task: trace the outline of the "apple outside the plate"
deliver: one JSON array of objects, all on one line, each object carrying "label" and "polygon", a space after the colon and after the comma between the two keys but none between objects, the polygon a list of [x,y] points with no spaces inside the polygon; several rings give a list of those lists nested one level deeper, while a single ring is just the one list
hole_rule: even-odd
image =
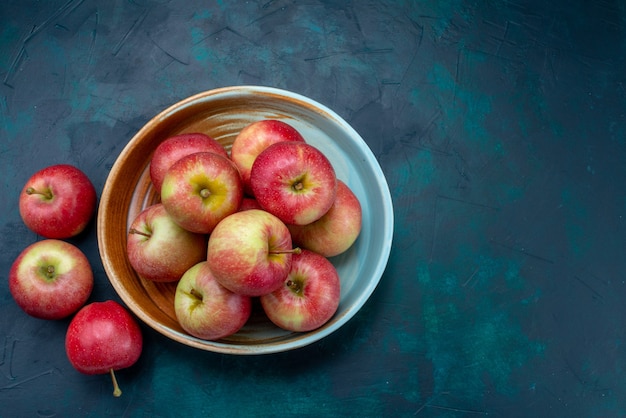
[{"label": "apple outside the plate", "polygon": [[296,332],[310,331],[318,328],[327,322],[336,312],[339,304],[340,296],[340,282],[338,274],[332,263],[325,257],[312,251],[303,249],[300,254],[293,254],[290,271],[280,288],[269,294],[261,296],[260,299],[263,309],[270,320],[278,326],[284,329]]},{"label": "apple outside the plate", "polygon": [[113,382],[114,390],[113,394],[117,397],[121,395],[114,371],[130,367],[137,362],[141,354],[143,346],[143,339],[141,330],[135,319],[123,306],[112,300],[101,302],[94,302],[83,307],[74,317],[69,324],[66,335],[65,346],[67,357],[74,368],[82,373],[90,375],[110,373]]},{"label": "apple outside the plate", "polygon": [[303,142],[280,142],[269,146],[259,154],[252,166],[250,177],[251,185],[254,196],[261,207],[265,210],[273,214],[287,224],[305,225],[315,221],[324,215],[331,207],[336,197],[337,181],[334,169],[327,157],[318,149],[313,146]]},{"label": "apple outside the plate", "polygon": [[174,302],[176,317],[182,328],[190,334],[201,339],[212,340],[217,340],[235,333],[245,324],[251,314],[252,304],[250,297],[236,294],[227,289],[216,281],[208,263],[203,261],[190,268],[182,277],[177,285]]},{"label": "apple outside the plate", "polygon": [[161,190],[161,202],[174,221],[182,227],[192,232],[206,234],[211,233],[213,229],[222,219],[238,210],[243,197],[243,187],[241,178],[235,165],[227,158],[211,152],[201,152],[188,155],[175,162],[166,172]]},{"label": "apple outside the plate", "polygon": [[64,241],[53,239],[46,239],[34,243],[24,249],[13,263],[9,273],[9,290],[18,306],[28,314],[34,317],[42,319],[59,319],[64,318],[74,313],[86,303],[92,291],[94,283],[93,274],[89,261],[82,251],[74,245]]},{"label": "apple outside the plate", "polygon": [[215,139],[203,133],[186,133],[170,137],[158,145],[153,154],[150,163],[150,175],[151,181],[157,193],[160,193],[164,177],[168,169],[177,161],[183,157],[198,152],[213,152],[222,156],[228,158],[228,154],[222,145]]},{"label": "apple outside the plate", "polygon": [[226,288],[235,293],[248,296],[258,296],[269,293],[279,288],[290,269],[292,254],[300,250],[292,248],[291,234],[285,224],[275,216],[265,211],[257,209],[249,209],[232,214],[222,220],[215,228],[209,237],[207,255],[207,261],[217,281]]},{"label": "apple outside the plate", "polygon": [[83,231],[95,213],[97,198],[95,188],[85,173],[72,165],[64,164],[60,164],[47,167],[33,174],[26,183],[19,197],[19,213],[27,227],[36,233],[46,238],[60,239],[72,237]]},{"label": "apple outside the plate", "polygon": [[316,252],[326,257],[336,256],[348,250],[354,243],[360,234],[362,221],[362,210],[359,200],[349,187],[342,181],[338,179],[335,201],[329,210],[318,220],[306,225],[287,225],[291,233],[294,243],[299,246]]},{"label": "apple outside the plate", "polygon": [[127,253],[130,264],[139,275],[145,279],[157,282],[173,282],[179,280],[186,270],[206,258],[207,239],[205,235],[191,232],[181,227],[174,221],[161,203],[157,203],[142,210],[133,221],[129,230],[127,241]]},{"label": "apple outside the plate", "polygon": [[247,124],[236,136],[231,148],[231,158],[239,170],[244,184],[244,191],[249,195],[253,194],[250,182],[250,174],[253,163],[259,154],[270,145],[278,142],[287,141],[305,142],[305,140],[299,132],[293,127],[287,123],[276,119],[264,119]]}]

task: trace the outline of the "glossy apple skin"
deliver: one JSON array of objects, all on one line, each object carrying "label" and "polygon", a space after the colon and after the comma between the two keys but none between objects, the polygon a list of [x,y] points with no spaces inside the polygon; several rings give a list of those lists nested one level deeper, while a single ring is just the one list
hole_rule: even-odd
[{"label": "glossy apple skin", "polygon": [[130,367],[139,359],[143,346],[143,339],[140,327],[134,318],[123,306],[112,300],[101,302],[94,302],[85,306],[74,316],[69,325],[66,333],[65,346],[67,357],[74,368],[82,373],[90,375],[109,373],[111,369],[118,370]]},{"label": "glossy apple skin", "polygon": [[127,253],[130,264],[137,273],[145,279],[157,282],[173,282],[179,280],[186,270],[206,258],[207,239],[205,235],[191,232],[179,226],[170,216],[163,205],[159,203],[143,209],[132,222],[127,239]]},{"label": "glossy apple skin", "polygon": [[[97,202],[97,196],[93,184],[84,172],[74,166],[66,164],[60,164],[47,167],[34,173],[26,183],[19,197],[19,212],[26,226],[37,234],[45,238],[62,239],[73,237],[83,231],[95,213]],[[40,193],[30,193],[31,189]]]},{"label": "glossy apple skin", "polygon": [[203,133],[186,133],[173,136],[168,138],[157,146],[151,158],[150,167],[150,177],[155,190],[160,193],[164,176],[168,169],[177,161],[184,156],[199,152],[213,152],[228,158],[228,154],[222,145],[215,139]]},{"label": "glossy apple skin", "polygon": [[350,248],[359,236],[362,225],[362,210],[359,200],[349,187],[342,181],[338,179],[336,200],[326,214],[316,221],[306,225],[287,225],[291,233],[294,243],[300,247],[308,249],[327,257],[337,256]]},{"label": "glossy apple skin", "polygon": [[279,120],[269,119],[264,119],[251,123],[242,129],[236,137],[232,145],[231,152],[231,159],[235,163],[241,174],[244,185],[244,190],[246,194],[251,195],[253,194],[250,184],[250,173],[252,165],[259,154],[270,145],[282,141],[288,141],[305,142],[303,136],[293,127],[287,123]]},{"label": "glossy apple skin", "polygon": [[301,254],[294,254],[290,271],[280,288],[270,294],[259,297],[262,307],[269,319],[276,325],[289,331],[300,332],[310,331],[318,328],[328,322],[337,310],[340,299],[340,279],[334,266],[326,257],[308,250],[302,250]]},{"label": "glossy apple skin", "polygon": [[[185,156],[172,165],[165,175],[161,191],[161,201],[172,218],[182,227],[192,232],[208,234],[212,232],[217,223],[227,216],[237,211],[243,198],[243,184],[237,168],[229,159],[214,153],[201,152]],[[203,196],[203,191],[207,191],[207,196]]]},{"label": "glossy apple skin", "polygon": [[333,166],[324,154],[313,146],[306,143],[292,142],[281,142],[271,145],[259,154],[251,169],[251,184],[254,196],[261,207],[279,218],[287,224],[304,225],[315,221],[325,214],[331,207],[336,197],[337,179]]},{"label": "glossy apple skin", "polygon": [[[53,320],[67,317],[80,309],[87,301],[92,291],[94,284],[93,274],[89,261],[79,248],[67,242],[53,239],[47,239],[33,243],[25,248],[15,260],[10,270],[8,279],[10,292],[18,306],[28,314],[36,318]],[[53,272],[48,271],[50,267],[54,268]]]},{"label": "glossy apple skin", "polygon": [[207,262],[203,261],[190,268],[182,277],[177,285],[174,302],[176,316],[179,323],[184,330],[195,337],[207,340],[217,340],[236,333],[247,321],[250,316],[252,308],[251,298],[233,293],[217,282]]},{"label": "glossy apple skin", "polygon": [[269,293],[280,287],[290,268],[292,253],[271,254],[273,251],[292,251],[292,240],[288,229],[285,224],[276,217],[263,210],[251,209],[232,214],[220,222],[209,237],[207,256],[207,260],[217,281],[225,287],[235,293],[248,296],[258,296]]}]

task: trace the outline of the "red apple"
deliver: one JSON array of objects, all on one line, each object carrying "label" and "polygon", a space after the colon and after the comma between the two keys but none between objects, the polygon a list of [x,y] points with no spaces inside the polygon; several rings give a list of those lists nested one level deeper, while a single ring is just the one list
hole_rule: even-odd
[{"label": "red apple", "polygon": [[90,375],[110,373],[113,380],[114,390],[113,394],[117,397],[122,395],[115,377],[114,371],[130,367],[138,360],[142,351],[143,341],[141,330],[133,316],[117,302],[110,300],[103,302],[95,302],[85,306],[76,314],[69,324],[66,335],[65,346],[67,357],[74,368],[82,373]]},{"label": "red apple", "polygon": [[262,209],[256,200],[256,199],[249,197],[244,196],[240,205],[239,210],[240,211],[251,209]]},{"label": "red apple", "polygon": [[360,202],[350,188],[342,181],[338,180],[336,199],[330,209],[318,220],[306,225],[287,225],[294,241],[299,246],[314,251],[326,257],[333,257],[346,251],[356,240],[361,231],[362,213]]},{"label": "red apple", "polygon": [[162,204],[158,203],[142,210],[133,221],[129,230],[127,242],[127,253],[130,264],[141,277],[156,282],[171,282],[179,280],[186,270],[206,258],[207,239],[205,235],[191,232],[179,226],[171,217]]},{"label": "red apple", "polygon": [[227,158],[214,153],[202,152],[185,156],[172,165],[165,175],[161,191],[161,201],[174,221],[187,230],[198,233],[210,233],[220,220],[238,210],[243,197],[243,187],[240,175],[235,165]]},{"label": "red apple", "polygon": [[280,287],[290,268],[292,253],[300,250],[292,248],[292,243],[289,231],[285,224],[276,217],[265,211],[256,209],[251,209],[234,213],[221,221],[215,228],[209,238],[207,254],[207,260],[216,279],[220,284],[235,293],[248,296],[259,296],[273,291]]},{"label": "red apple", "polygon": [[83,231],[95,213],[97,198],[95,189],[87,175],[74,166],[66,164],[59,164],[47,167],[33,174],[26,183],[19,198],[19,212],[25,224],[34,232],[46,238],[62,239],[72,237]]},{"label": "red apple", "polygon": [[19,307],[31,316],[43,319],[59,319],[64,318],[74,313],[86,303],[92,291],[94,283],[92,270],[88,259],[80,249],[68,242],[52,239],[46,239],[32,244],[23,250],[13,263],[9,273],[9,290]]},{"label": "red apple", "polygon": [[302,225],[310,223],[320,218],[330,209],[336,197],[337,181],[335,171],[327,157],[319,150],[313,146],[303,142],[280,142],[270,146],[260,153],[254,163],[251,170],[251,184],[254,196],[262,208],[280,218],[284,223]]},{"label": "red apple", "polygon": [[164,176],[168,169],[177,161],[184,156],[198,152],[213,152],[228,158],[228,154],[224,148],[218,141],[203,133],[186,133],[173,136],[168,138],[157,146],[152,156],[150,164],[150,175],[152,183],[157,192],[160,193]]},{"label": "red apple", "polygon": [[253,194],[250,184],[250,171],[255,159],[265,148],[274,143],[284,141],[292,141],[303,142],[305,141],[301,134],[293,127],[287,123],[279,120],[269,119],[264,119],[251,123],[243,128],[236,137],[232,145],[231,152],[231,158],[238,168],[241,174],[244,185],[244,191],[249,195]]},{"label": "red apple", "polygon": [[302,332],[313,330],[325,324],[334,314],[337,310],[340,298],[340,281],[336,269],[328,259],[321,255],[308,250],[302,250],[301,254],[293,254],[291,270],[280,288],[270,294],[261,296],[260,301],[264,311],[270,320],[276,325],[289,331]]},{"label": "red apple", "polygon": [[203,261],[190,268],[181,278],[176,289],[174,304],[177,319],[183,329],[195,337],[207,340],[216,340],[236,333],[247,321],[251,313],[252,303],[249,297],[236,294],[227,289],[216,281],[208,263]]}]

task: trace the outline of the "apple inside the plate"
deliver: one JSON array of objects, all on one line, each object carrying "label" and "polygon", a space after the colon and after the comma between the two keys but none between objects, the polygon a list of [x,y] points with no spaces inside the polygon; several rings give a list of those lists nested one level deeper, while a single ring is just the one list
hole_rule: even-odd
[{"label": "apple inside the plate", "polygon": [[176,289],[174,303],[177,320],[183,329],[195,337],[207,340],[216,340],[236,333],[246,322],[250,316],[252,308],[252,303],[250,297],[236,294],[227,289],[216,281],[208,263],[203,261],[190,268],[181,278]]},{"label": "apple inside the plate", "polygon": [[303,249],[300,254],[294,254],[290,271],[280,288],[270,294],[261,296],[260,299],[263,309],[270,320],[278,326],[284,329],[296,332],[310,331],[318,328],[330,320],[339,307],[341,283],[338,274],[334,266],[326,257],[311,251]]},{"label": "apple inside the plate", "polygon": [[73,314],[85,304],[91,294],[94,284],[93,273],[88,259],[79,248],[67,242],[54,239],[47,239],[33,243],[24,249],[13,263],[9,273],[8,281],[10,292],[18,306],[28,314],[34,317],[42,319],[61,319]]},{"label": "apple inside the plate", "polygon": [[228,158],[228,154],[222,145],[215,139],[203,133],[186,133],[170,137],[158,145],[153,154],[150,163],[150,175],[151,181],[157,193],[160,193],[164,176],[169,168],[176,162],[183,157],[198,152],[213,152]]},{"label": "apple inside the plate", "polygon": [[270,145],[278,142],[287,141],[306,142],[299,131],[287,123],[280,120],[272,119],[265,119],[253,122],[245,126],[236,137],[231,148],[231,158],[238,168],[241,174],[244,185],[244,191],[249,195],[253,194],[250,184],[250,172],[253,164],[258,155],[266,148]]},{"label": "apple inside the plate", "polygon": [[287,227],[280,219],[265,211],[257,209],[249,209],[232,214],[221,221],[215,228],[209,237],[207,255],[207,260],[217,281],[225,287],[235,293],[248,296],[258,296],[269,293],[279,288],[290,269],[292,254],[300,250],[292,248],[291,236]]},{"label": "apple inside the plate", "polygon": [[168,169],[164,178],[161,193],[161,202],[172,218],[182,227],[192,232],[209,234],[221,220],[239,209],[243,196],[243,187],[241,177],[236,167],[229,159],[217,154],[209,152],[201,152],[188,155],[180,159]]},{"label": "apple inside the plate", "polygon": [[316,252],[326,257],[331,257],[341,254],[352,246],[360,234],[362,223],[362,209],[359,200],[349,187],[342,181],[338,179],[336,199],[330,209],[318,220],[306,225],[287,225],[291,233],[294,243],[299,246]]},{"label": "apple inside the plate", "polygon": [[247,210],[252,209],[262,209],[261,207],[255,199],[251,197],[248,197],[244,196],[244,197],[239,208],[239,211]]},{"label": "apple inside the plate", "polygon": [[186,270],[206,258],[207,239],[205,235],[191,232],[181,227],[174,221],[161,203],[157,203],[142,210],[133,221],[129,230],[127,241],[127,253],[130,264],[139,275],[145,279],[157,282],[173,282],[179,280]]},{"label": "apple inside the plate", "polygon": [[36,233],[46,238],[61,239],[73,237],[83,231],[95,213],[97,202],[96,190],[87,175],[79,169],[71,165],[65,164],[59,164],[47,167],[34,173],[26,183],[19,197],[19,212],[26,226]]},{"label": "apple inside the plate", "polygon": [[269,146],[257,156],[251,170],[251,185],[254,196],[261,207],[279,218],[287,224],[304,225],[315,221],[325,214],[331,207],[336,197],[337,179],[333,166],[325,155],[317,148],[309,144],[301,142],[280,142]]},{"label": "apple inside the plate", "polygon": [[65,345],[66,354],[70,362],[75,369],[82,373],[90,375],[110,373],[113,382],[114,390],[113,395],[119,397],[121,393],[114,371],[130,367],[137,362],[141,354],[143,346],[143,339],[140,327],[134,318],[123,306],[112,300],[101,302],[94,302],[83,307],[74,317],[71,321],[66,332]]}]

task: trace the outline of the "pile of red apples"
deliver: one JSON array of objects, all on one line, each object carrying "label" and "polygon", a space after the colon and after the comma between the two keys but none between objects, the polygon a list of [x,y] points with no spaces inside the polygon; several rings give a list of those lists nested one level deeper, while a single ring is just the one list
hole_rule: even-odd
[{"label": "pile of red apples", "polygon": [[[253,298],[258,298],[265,314],[277,327],[296,332],[311,331],[323,325],[336,313],[340,298],[340,280],[330,258],[345,252],[356,241],[361,229],[361,207],[357,198],[345,183],[338,179],[328,158],[307,142],[295,128],[280,120],[262,120],[250,124],[239,132],[229,152],[217,141],[204,133],[187,133],[168,138],[157,147],[150,161],[150,178],[161,200],[139,212],[128,232],[127,248],[129,262],[142,279],[160,282],[176,282],[174,306],[178,321],[189,334],[201,339],[216,340],[235,333],[244,326],[251,314]],[[9,290],[18,306],[30,316],[44,320],[70,319],[65,338],[65,348],[68,359],[75,369],[86,374],[111,374],[115,396],[121,395],[114,371],[132,366],[139,359],[143,345],[141,329],[133,316],[121,305],[113,300],[88,302],[94,286],[93,270],[85,254],[68,240],[82,233],[95,215],[98,196],[89,178],[79,168],[66,164],[57,164],[39,170],[28,179],[19,195],[19,213],[26,226],[41,238],[24,249],[13,262],[8,277]]]},{"label": "pile of red apples", "polygon": [[360,234],[362,217],[360,202],[350,188],[338,178],[330,160],[288,123],[273,119],[263,119],[246,125],[236,136],[229,152],[216,140],[204,133],[185,133],[167,138],[155,149],[150,162],[150,179],[161,200],[142,210],[133,221],[128,233],[127,248],[129,262],[139,276],[146,280],[176,283],[174,310],[181,327],[192,336],[207,340],[217,340],[236,333],[246,324],[253,310],[253,299],[258,298],[263,311],[276,326],[294,332],[312,331],[327,323],[338,309],[341,283],[336,269],[329,259],[348,250]]},{"label": "pile of red apples", "polygon": [[30,316],[43,320],[58,320],[71,317],[65,336],[65,350],[69,361],[76,370],[85,374],[110,374],[113,382],[114,396],[120,396],[121,392],[114,371],[132,366],[139,359],[143,346],[143,340],[140,328],[133,316],[120,304],[112,300],[87,303],[94,287],[94,277],[90,262],[81,249],[67,240],[82,233],[94,216],[97,203],[96,191],[89,178],[79,168],[66,164],[57,164],[39,170],[28,179],[19,196],[19,213],[27,227],[42,238],[25,248],[12,263],[8,278],[9,290],[18,306]]}]

